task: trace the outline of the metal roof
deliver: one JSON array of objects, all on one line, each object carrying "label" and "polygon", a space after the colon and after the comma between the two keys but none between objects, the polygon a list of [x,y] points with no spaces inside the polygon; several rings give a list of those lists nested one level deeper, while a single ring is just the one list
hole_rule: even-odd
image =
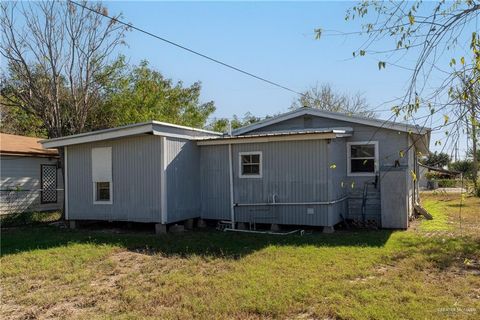
[{"label": "metal roof", "polygon": [[179,138],[193,139],[196,137],[185,134],[181,134],[169,133],[162,131],[162,127],[171,128],[183,129],[184,131],[197,132],[204,134],[204,136],[220,136],[222,133],[200,129],[156,121],[150,121],[148,122],[139,123],[113,128],[100,130],[68,136],[46,140],[41,140],[40,143],[46,147],[59,147],[69,145],[99,141],[119,138],[122,137],[144,134],[150,134],[161,135]]},{"label": "metal roof", "polygon": [[239,141],[251,142],[249,141],[256,142],[253,140],[257,140],[260,142],[273,141],[265,139],[272,138],[279,138],[274,140],[282,141],[282,138],[293,140],[309,140],[317,138],[320,139],[331,139],[351,136],[353,132],[353,128],[344,127],[340,128],[305,129],[291,130],[280,131],[260,132],[255,134],[241,135],[233,135],[231,136],[227,135],[220,137],[215,137],[199,139],[197,140],[197,144],[202,145],[231,143],[242,143]]},{"label": "metal roof", "polygon": [[377,127],[405,132],[411,132],[414,134],[425,134],[432,130],[430,128],[417,126],[403,123],[378,119],[364,117],[356,115],[351,115],[340,113],[332,112],[308,107],[304,107],[269,118],[256,123],[239,128],[233,131],[233,135],[242,135],[246,133],[277,123],[304,115],[310,115],[343,121],[347,122],[356,123]]}]

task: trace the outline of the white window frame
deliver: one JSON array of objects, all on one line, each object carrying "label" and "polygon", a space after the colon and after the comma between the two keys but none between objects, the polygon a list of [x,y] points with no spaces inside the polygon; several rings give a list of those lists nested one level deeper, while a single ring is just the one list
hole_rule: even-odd
[{"label": "white window frame", "polygon": [[[113,184],[112,173],[110,173],[110,177],[109,179],[105,179],[105,181],[92,181],[93,201],[94,206],[95,205],[112,205],[113,203]],[[109,184],[109,199],[108,201],[102,200],[96,200],[97,198],[97,182],[108,182]],[[111,147],[98,147],[92,148],[92,153],[94,149],[110,149],[110,154],[112,154]],[[112,170],[112,164],[110,164],[110,170]],[[93,177],[92,176],[93,180],[98,180]],[[92,156],[92,161],[93,161],[93,157]],[[92,168],[93,166],[93,162],[92,163]],[[112,161],[112,159],[109,160]]]},{"label": "white window frame", "polygon": [[105,204],[109,205],[113,204],[113,185],[111,181],[99,181],[98,183],[104,182],[108,182],[110,187],[109,190],[109,199],[111,199],[107,201],[103,200],[96,200],[97,190],[97,182],[93,182],[93,203],[96,204],[101,204],[99,205]]},{"label": "white window frame", "polygon": [[[239,152],[238,156],[239,166],[239,178],[262,178],[263,172],[263,159],[262,152],[260,151],[253,151],[249,152]],[[259,155],[259,174],[251,175],[253,174],[248,174],[246,175],[242,174],[242,156],[244,156],[245,155]]]},{"label": "white window frame", "polygon": [[[379,156],[378,141],[357,141],[353,142],[347,142],[347,176],[373,176],[377,175],[379,166]],[[351,172],[351,159],[352,161],[351,152],[351,146],[353,146],[354,145],[374,145],[375,152],[375,156],[373,157],[374,161],[374,172]],[[372,157],[367,157],[369,158],[362,157],[362,159],[372,159]]]}]

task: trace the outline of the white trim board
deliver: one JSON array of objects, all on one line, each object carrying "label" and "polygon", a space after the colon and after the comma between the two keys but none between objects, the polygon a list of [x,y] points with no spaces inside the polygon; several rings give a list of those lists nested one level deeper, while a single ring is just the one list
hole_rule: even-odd
[{"label": "white trim board", "polygon": [[168,161],[166,152],[166,137],[161,137],[161,148],[160,165],[161,169],[160,176],[160,186],[161,192],[160,196],[161,206],[160,210],[161,214],[161,223],[165,224],[168,220],[168,199],[167,194],[168,196],[167,183],[167,171]]},{"label": "white trim board", "polygon": [[[347,176],[374,176],[378,174],[379,170],[379,146],[378,141],[357,141],[353,142],[348,142],[346,143],[347,151]],[[374,162],[374,172],[351,172],[351,146],[354,145],[374,145],[375,149]]]},{"label": "white trim board", "polygon": [[93,204],[96,205],[112,205],[113,203],[113,185],[112,181],[103,181],[109,183],[109,199],[108,201],[102,200],[96,200],[97,191],[96,186],[97,182],[93,182]]},{"label": "white trim board", "polygon": [[223,135],[223,133],[202,129],[195,128],[186,126],[179,125],[153,120],[152,119],[151,123],[164,126],[176,128],[183,129],[191,131],[200,132],[215,135]]},{"label": "white trim board", "polygon": [[63,180],[64,186],[64,208],[65,220],[69,220],[68,209],[68,147],[64,147],[64,168],[63,172],[64,176],[64,182]]},{"label": "white trim board", "polygon": [[[239,174],[239,178],[262,178],[263,176],[263,158],[262,151],[247,151],[245,152],[240,152],[238,153],[239,171],[238,176]],[[259,174],[248,174],[246,175],[242,174],[242,163],[241,159],[243,155],[259,155]]]},{"label": "white trim board", "polygon": [[412,125],[377,119],[373,119],[333,112],[326,111],[307,107],[304,107],[299,109],[276,116],[235,130],[233,131],[233,135],[240,135],[277,123],[304,115],[308,115],[321,117],[355,123],[395,130],[403,132],[411,132],[414,134],[425,134],[429,132],[431,128],[424,128]]},{"label": "white trim board", "polygon": [[[113,204],[113,183],[112,160],[112,147],[96,147],[91,149],[91,163],[93,190],[93,204],[98,205],[109,205]],[[97,200],[97,183],[104,182],[109,183],[109,200]]]}]

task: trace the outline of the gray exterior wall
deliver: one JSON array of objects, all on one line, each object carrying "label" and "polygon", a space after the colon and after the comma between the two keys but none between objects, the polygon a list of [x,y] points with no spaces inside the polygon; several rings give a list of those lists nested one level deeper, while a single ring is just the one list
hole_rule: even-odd
[{"label": "gray exterior wall", "polygon": [[[315,225],[324,226],[338,223],[340,211],[344,205],[334,206],[334,210],[330,210],[328,205],[284,205],[246,206],[246,204],[263,203],[272,203],[274,193],[278,203],[324,202],[338,199],[342,195],[341,191],[329,194],[328,184],[332,181],[340,180],[340,175],[333,174],[334,169],[329,168],[329,156],[327,140],[312,140],[308,141],[293,141],[262,143],[242,144],[232,145],[234,198],[235,208],[235,218],[237,222],[274,223],[282,224]],[[201,217],[207,219],[230,219],[230,211],[228,146],[201,146]],[[239,178],[239,152],[262,151],[262,178]],[[333,175],[334,179],[329,179],[329,174]]]},{"label": "gray exterior wall", "polygon": [[[329,192],[329,199],[339,199],[349,195],[349,189],[351,187],[347,178],[347,166],[346,143],[345,139],[333,139],[328,145],[328,170]],[[329,206],[331,212],[332,222],[333,225],[339,222],[344,218],[348,218],[349,214],[348,209],[348,199]]]},{"label": "gray exterior wall", "polygon": [[201,209],[201,217],[207,219],[214,219],[219,220],[226,219],[230,219],[230,201],[229,180],[228,145],[215,145],[213,146],[204,146],[200,147],[200,174],[201,178],[200,183]]},{"label": "gray exterior wall", "polygon": [[[161,218],[161,151],[161,138],[153,135],[144,135],[140,136],[106,141],[68,146],[68,172],[67,176],[68,182],[68,219],[75,220],[106,220],[148,222],[160,222]],[[112,178],[113,204],[93,204],[93,191],[91,153],[93,147],[112,147]]]},{"label": "gray exterior wall", "polygon": [[[409,137],[407,133],[388,129],[380,128],[349,122],[318,117],[306,116],[300,116],[253,131],[248,134],[261,132],[293,129],[318,128],[351,127],[354,131],[351,137],[345,138],[345,142],[366,141],[378,141],[379,149],[379,167],[384,171],[394,166],[397,159],[401,166],[410,170],[414,168],[414,163],[413,156],[415,152],[413,147],[407,152],[409,145]],[[380,222],[381,212],[381,202],[380,186],[383,174],[379,173],[379,183],[376,189],[370,182],[374,181],[375,177],[348,176],[345,174],[344,178],[346,183],[349,196],[348,207],[348,218],[361,219],[361,207],[364,187],[367,182],[366,219]],[[413,202],[413,183],[409,182],[406,189],[401,191],[401,196],[409,197],[409,204]],[[340,159],[346,163],[346,144],[344,150],[334,151],[345,154],[345,158]],[[413,211],[413,206],[408,206],[408,212],[410,215]],[[400,155],[401,150],[406,152],[402,158]],[[346,167],[344,171],[346,174]]]},{"label": "gray exterior wall", "polygon": [[[29,211],[60,210],[63,206],[63,181],[61,169],[57,169],[57,203],[41,203],[41,165],[57,165],[57,159],[45,157],[31,157],[2,155],[0,158],[0,170],[1,174],[0,187],[0,201],[0,213],[7,213]],[[8,190],[17,190],[15,191],[6,191]]]},{"label": "gray exterior wall", "polygon": [[[68,180],[69,210],[68,219],[75,220],[101,220],[167,223],[171,223],[200,216],[200,193],[199,150],[194,141],[150,135],[142,135],[112,140],[68,146]],[[112,147],[112,204],[93,204],[93,192],[91,150],[96,147]],[[165,175],[166,196],[162,196],[162,161],[164,161]],[[162,221],[162,199],[166,201],[166,219]],[[165,142],[165,153],[162,152],[162,142],[163,138]]]},{"label": "gray exterior wall", "polygon": [[408,185],[411,180],[408,171],[404,168],[394,168],[383,173],[381,188],[382,192],[381,203],[381,212],[382,228],[400,229],[404,229],[408,228],[409,217],[408,213],[409,207]]},{"label": "gray exterior wall", "polygon": [[199,217],[200,213],[200,155],[199,148],[194,141],[182,139],[166,138],[165,150],[166,154],[167,204],[167,222],[170,223],[192,218]]},{"label": "gray exterior wall", "polygon": [[[381,191],[390,193],[391,179],[383,181],[398,160],[402,171],[407,173],[414,164],[413,149],[402,158],[399,151],[408,149],[408,133],[316,117],[300,117],[264,128],[260,131],[312,128],[353,127],[353,136],[328,140],[282,141],[263,143],[232,144],[234,209],[236,222],[273,223],[299,225],[331,226],[346,218],[360,219],[364,186],[368,183],[366,209],[366,218],[380,221],[382,215],[388,208],[389,202],[381,201]],[[78,145],[68,146],[69,219],[117,220],[145,222],[162,222],[162,211],[167,218],[163,222],[170,223],[200,216],[205,219],[230,220],[229,145],[211,145],[197,146],[196,142],[188,139],[143,135],[132,137]],[[371,140],[379,143],[379,176],[377,188],[370,184],[376,177],[347,176],[347,142]],[[93,184],[91,174],[91,151],[92,147],[112,147],[112,166],[113,204],[93,204]],[[262,151],[262,178],[240,178],[239,153]],[[414,184],[407,180],[403,188],[393,188],[396,197],[401,197],[408,203],[412,202]],[[182,129],[168,128],[169,133],[184,135],[206,135],[198,132],[186,132]],[[329,205],[318,204],[297,204],[306,202],[326,202],[342,199],[347,196],[348,200]],[[266,205],[273,202],[274,194],[278,203],[298,203],[295,205]],[[407,204],[408,214],[412,207]],[[162,191],[162,182],[167,187]]]},{"label": "gray exterior wall", "polygon": [[[306,214],[306,208],[312,206],[295,206],[235,207],[235,214],[237,221],[250,221],[285,224],[320,225],[331,225],[340,222],[342,218],[362,219],[362,197],[366,186],[365,220],[375,220],[381,225],[382,206],[381,201],[381,190],[382,180],[393,167],[397,160],[404,173],[414,169],[414,149],[407,151],[409,144],[408,133],[347,122],[317,117],[306,117],[302,116],[253,131],[248,134],[271,131],[295,129],[314,128],[351,127],[355,130],[351,137],[334,139],[328,144],[326,140],[278,142],[233,145],[234,195],[234,203],[248,203],[271,202],[273,193],[277,193],[279,202],[306,202],[336,200],[348,195],[348,201],[328,206],[314,206],[314,215]],[[208,219],[230,219],[230,210],[228,152],[228,146],[201,146],[201,216]],[[379,172],[376,188],[373,184],[375,176],[347,176],[347,142],[370,141],[378,141],[379,151]],[[238,177],[238,154],[242,151],[263,151],[263,178],[242,179]],[[405,198],[407,202],[407,211],[409,215],[413,212],[414,190],[413,180],[407,180],[404,188],[394,188],[395,196]],[[384,190],[389,190],[390,180],[385,180]],[[388,210],[388,202],[385,202],[384,210]],[[400,156],[400,151],[405,151],[404,157]]]}]

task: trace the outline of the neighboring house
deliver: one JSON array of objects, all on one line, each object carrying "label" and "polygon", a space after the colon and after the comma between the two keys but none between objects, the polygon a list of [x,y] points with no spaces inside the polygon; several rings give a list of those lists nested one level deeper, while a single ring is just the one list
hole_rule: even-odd
[{"label": "neighboring house", "polygon": [[462,173],[460,172],[446,169],[432,166],[424,165],[426,164],[419,163],[419,186],[420,190],[433,190],[439,188],[437,179],[432,179],[428,177],[428,173],[435,173],[438,180],[439,179],[457,179],[462,177]]},{"label": "neighboring house", "polygon": [[236,130],[230,135],[168,124],[154,121],[49,140],[40,142],[47,148],[64,147],[66,159],[66,218],[72,220],[114,220],[158,223],[158,230],[166,230],[166,224],[197,218],[253,223],[323,226],[330,230],[343,219],[374,221],[384,228],[406,228],[419,192],[415,177],[418,170],[416,153],[428,154],[430,130],[409,125],[341,114],[308,108],[302,108]]},{"label": "neighboring house", "polygon": [[29,211],[35,211],[54,210],[61,209],[63,205],[63,182],[61,172],[58,166],[58,150],[44,149],[37,138],[0,133],[0,174],[1,178],[0,183],[0,213],[7,213]]}]

